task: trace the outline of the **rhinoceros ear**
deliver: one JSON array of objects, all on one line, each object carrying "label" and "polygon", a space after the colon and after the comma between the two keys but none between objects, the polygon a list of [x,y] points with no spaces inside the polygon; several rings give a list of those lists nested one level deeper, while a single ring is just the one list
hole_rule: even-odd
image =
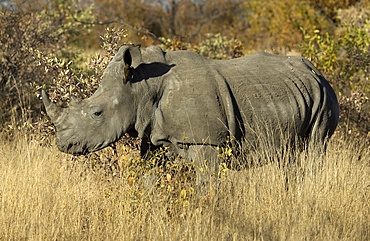
[{"label": "rhinoceros ear", "polygon": [[125,49],[125,51],[123,55],[123,60],[125,65],[124,72],[123,82],[126,83],[128,78],[130,75],[132,70],[142,63],[142,57],[140,49],[140,45],[131,45]]},{"label": "rhinoceros ear", "polygon": [[140,47],[140,45],[131,45],[127,47],[126,48],[123,55],[123,60],[125,63],[125,65],[129,65],[131,67],[135,68],[142,63],[142,57]]}]

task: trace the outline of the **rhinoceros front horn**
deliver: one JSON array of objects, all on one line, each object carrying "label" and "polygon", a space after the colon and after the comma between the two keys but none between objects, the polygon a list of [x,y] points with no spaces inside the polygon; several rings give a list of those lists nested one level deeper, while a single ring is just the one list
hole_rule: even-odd
[{"label": "rhinoceros front horn", "polygon": [[42,97],[43,103],[45,107],[47,115],[49,116],[51,120],[54,124],[58,124],[61,120],[62,118],[63,109],[55,104],[51,102],[47,93],[43,90],[42,91]]}]

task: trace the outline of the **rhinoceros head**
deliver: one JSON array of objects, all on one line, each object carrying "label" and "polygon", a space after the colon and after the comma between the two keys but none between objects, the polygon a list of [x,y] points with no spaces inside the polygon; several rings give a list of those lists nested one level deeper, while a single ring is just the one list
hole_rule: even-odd
[{"label": "rhinoceros head", "polygon": [[96,92],[89,98],[82,100],[75,100],[71,102],[68,108],[62,108],[51,102],[46,92],[42,91],[43,102],[47,113],[56,128],[56,140],[58,148],[62,151],[73,154],[83,154],[103,148],[115,141],[124,133],[128,132],[134,126],[136,115],[134,108],[135,99],[131,92],[131,83],[126,80],[130,70],[141,62],[141,54],[138,46],[128,45],[124,45],[119,50],[105,70],[102,77],[102,81]]}]

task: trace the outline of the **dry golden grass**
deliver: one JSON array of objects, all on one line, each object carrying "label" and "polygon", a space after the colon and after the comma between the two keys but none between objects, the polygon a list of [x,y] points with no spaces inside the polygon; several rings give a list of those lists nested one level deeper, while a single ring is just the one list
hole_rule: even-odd
[{"label": "dry golden grass", "polygon": [[0,142],[0,240],[370,240],[370,149],[359,141],[332,140],[329,144],[325,158],[311,153],[295,155],[301,162],[293,166],[288,191],[286,188],[284,176],[276,163],[237,172],[229,171],[225,177],[221,179],[217,192],[212,192],[206,196],[198,196],[179,191],[178,198],[161,190],[147,188],[139,182],[135,183],[122,171],[121,178],[107,178],[99,172],[87,171],[85,165],[65,161],[66,155],[53,148],[46,148],[20,137],[10,143]]}]

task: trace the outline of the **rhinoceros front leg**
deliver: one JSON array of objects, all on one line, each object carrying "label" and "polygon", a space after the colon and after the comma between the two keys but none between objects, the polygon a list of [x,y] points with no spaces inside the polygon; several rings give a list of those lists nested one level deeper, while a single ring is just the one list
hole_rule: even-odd
[{"label": "rhinoceros front leg", "polygon": [[196,172],[196,187],[202,194],[208,193],[213,190],[217,188],[217,183],[219,167],[220,161],[218,156],[218,152],[214,146],[206,145],[190,145],[185,152],[187,154],[184,154],[185,158],[192,160],[194,164]]},{"label": "rhinoceros front leg", "polygon": [[144,136],[141,141],[140,152],[141,157],[144,159],[148,158],[150,154],[151,153],[158,149],[159,147],[152,144],[150,140],[147,136]]}]

